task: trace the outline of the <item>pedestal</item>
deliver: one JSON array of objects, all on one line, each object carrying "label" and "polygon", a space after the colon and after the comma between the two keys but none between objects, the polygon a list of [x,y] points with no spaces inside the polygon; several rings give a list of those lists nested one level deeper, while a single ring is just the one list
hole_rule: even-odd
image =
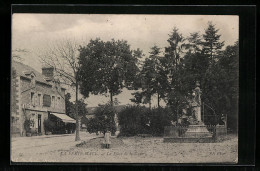
[{"label": "pedestal", "polygon": [[188,137],[193,138],[197,137],[196,138],[212,137],[212,133],[210,133],[207,129],[206,125],[189,125],[187,131],[185,133],[185,137],[190,138]]}]

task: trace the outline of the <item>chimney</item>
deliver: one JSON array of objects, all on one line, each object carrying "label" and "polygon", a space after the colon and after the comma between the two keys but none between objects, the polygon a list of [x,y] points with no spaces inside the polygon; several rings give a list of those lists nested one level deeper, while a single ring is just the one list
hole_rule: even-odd
[{"label": "chimney", "polygon": [[45,77],[46,81],[49,81],[53,79],[54,75],[54,68],[50,66],[43,66],[42,69],[42,75]]}]

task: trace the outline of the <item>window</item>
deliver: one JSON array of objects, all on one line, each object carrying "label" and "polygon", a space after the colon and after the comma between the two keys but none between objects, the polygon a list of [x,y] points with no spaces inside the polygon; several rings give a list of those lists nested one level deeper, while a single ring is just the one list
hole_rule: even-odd
[{"label": "window", "polygon": [[55,96],[52,96],[52,107],[55,107]]},{"label": "window", "polygon": [[38,94],[38,106],[41,106],[41,94]]},{"label": "window", "polygon": [[51,105],[51,96],[49,95],[44,94],[43,97],[43,106],[46,107],[50,107]]},{"label": "window", "polygon": [[31,104],[34,105],[34,92],[31,92]]}]

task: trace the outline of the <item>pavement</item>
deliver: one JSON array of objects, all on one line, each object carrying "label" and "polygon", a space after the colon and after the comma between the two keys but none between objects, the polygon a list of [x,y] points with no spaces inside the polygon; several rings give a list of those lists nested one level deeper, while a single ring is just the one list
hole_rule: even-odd
[{"label": "pavement", "polygon": [[30,137],[17,137],[11,138],[11,157],[12,161],[21,161],[16,159],[20,158],[20,159],[24,157],[22,156],[30,156],[33,158],[35,155],[44,153],[48,153],[52,151],[62,150],[66,150],[75,147],[75,145],[81,143],[79,142],[90,140],[90,139],[103,136],[103,135],[90,134],[86,132],[80,132],[80,136],[81,140],[79,141],[75,141],[75,134],[71,134],[51,135],[34,136]]},{"label": "pavement", "polygon": [[[140,137],[122,137],[117,139],[123,141],[123,145],[116,145],[109,149],[103,149],[99,146],[91,147],[84,146],[80,147],[75,145],[85,141],[99,137],[103,137],[103,134],[98,136],[95,134],[90,134],[86,132],[80,132],[81,141],[75,141],[75,134],[52,135],[29,137],[20,137],[12,138],[11,143],[11,160],[14,162],[88,162],[92,163],[95,162],[111,163],[115,162],[130,163],[206,163],[216,163],[226,162],[237,163],[238,147],[238,140],[237,136],[231,135],[226,139],[220,142],[212,143],[164,143],[162,137],[148,137],[144,138]],[[93,140],[92,143],[96,143]]]}]

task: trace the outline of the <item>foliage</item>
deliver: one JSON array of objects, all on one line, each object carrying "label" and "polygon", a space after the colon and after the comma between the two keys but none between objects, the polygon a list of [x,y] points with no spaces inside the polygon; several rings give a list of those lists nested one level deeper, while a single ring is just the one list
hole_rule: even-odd
[{"label": "foliage", "polygon": [[125,109],[120,112],[119,112],[118,116],[120,128],[120,135],[123,136],[134,136],[138,134],[147,134],[158,135],[162,135],[164,131],[164,127],[167,126],[171,125],[171,111],[169,108],[165,108],[149,109],[145,107],[141,106],[127,106]]},{"label": "foliage", "polygon": [[[66,115],[67,115],[75,119],[76,119],[76,115],[75,112],[76,108],[76,104],[70,101],[71,97],[70,93],[67,93],[65,96],[65,101]],[[86,109],[86,105],[83,99],[79,99],[81,100],[78,100],[78,116],[82,116],[81,117],[86,115],[87,111]]]},{"label": "foliage", "polygon": [[48,118],[49,119],[44,120],[43,125],[44,123],[44,128],[45,132],[53,132],[53,131],[55,128],[55,123]]},{"label": "foliage", "polygon": [[118,113],[118,119],[120,127],[120,135],[123,136],[133,136],[139,134],[149,133],[150,132],[149,127],[149,117],[148,109],[144,107],[140,106],[128,106]]},{"label": "foliage", "polygon": [[97,94],[103,94],[110,93],[111,103],[113,100],[112,96],[119,94],[123,87],[133,88],[133,85],[136,73],[138,72],[138,68],[137,63],[142,54],[140,50],[134,51],[130,51],[130,46],[127,41],[119,40],[116,41],[113,39],[110,41],[105,42],[99,39],[95,40],[90,40],[90,43],[86,46],[80,47],[79,51],[80,51],[79,61],[81,68],[80,77],[82,78],[81,83],[81,93],[85,96],[87,96],[89,92],[89,85],[93,86],[92,87],[92,93]]},{"label": "foliage", "polygon": [[160,108],[157,108],[150,110],[150,130],[153,135],[163,135],[164,131],[164,127],[166,126],[170,126],[171,125],[172,115],[172,111],[168,108],[164,108],[158,107]]},{"label": "foliage", "polygon": [[216,26],[211,23],[213,22],[209,22],[208,24],[208,28],[205,30],[205,34],[203,34],[203,37],[204,41],[202,42],[203,46],[203,53],[208,54],[210,58],[210,63],[212,64],[215,60],[215,59],[223,46],[224,46],[224,42],[220,42],[220,36],[222,35],[217,34],[219,30],[214,27]]},{"label": "foliage", "polygon": [[105,131],[110,131],[113,135],[116,131],[116,126],[114,118],[115,118],[115,111],[112,105],[110,104],[106,104],[104,105],[99,105],[99,106],[94,112],[94,118],[90,119],[87,125],[87,131],[90,133],[96,133],[99,131],[103,133],[107,132]]},{"label": "foliage", "polygon": [[31,128],[30,127],[31,121],[28,119],[26,119],[24,123],[24,128],[26,132],[26,133],[30,133],[31,132]]},{"label": "foliage", "polygon": [[65,95],[65,109],[66,115],[70,116],[70,117],[74,118],[73,113],[75,111],[71,110],[73,109],[73,103],[69,100],[71,99],[71,95],[72,94],[68,93]]},{"label": "foliage", "polygon": [[145,103],[149,103],[150,109],[151,107],[151,97],[155,94],[157,94],[158,106],[159,108],[160,104],[160,99],[165,97],[165,90],[167,87],[167,75],[163,68],[162,63],[162,58],[160,55],[161,52],[159,47],[155,46],[154,45],[151,49],[150,56],[145,60],[141,71],[140,70],[141,79],[141,83],[142,93],[135,93],[135,100],[131,100],[133,101]]}]

